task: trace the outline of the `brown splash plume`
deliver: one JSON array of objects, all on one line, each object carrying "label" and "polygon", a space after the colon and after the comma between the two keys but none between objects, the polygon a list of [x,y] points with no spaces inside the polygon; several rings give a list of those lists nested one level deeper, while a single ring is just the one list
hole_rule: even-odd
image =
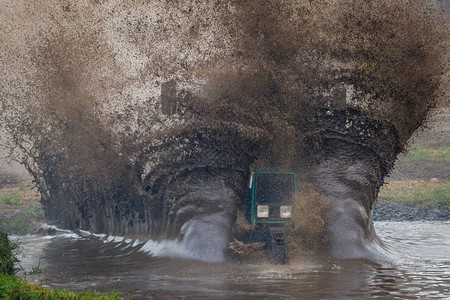
[{"label": "brown splash plume", "polygon": [[[214,169],[238,169],[245,176],[250,170],[250,164],[285,169],[307,168],[311,153],[325,152],[324,133],[333,133],[375,152],[383,165],[376,186],[380,184],[410,136],[424,121],[438,99],[441,74],[449,68],[443,57],[448,49],[446,22],[425,1],[379,0],[289,1],[285,0],[175,1],[95,1],[83,0],[21,1],[1,1],[0,48],[0,73],[1,128],[11,137],[7,145],[19,150],[18,159],[23,161],[38,183],[50,217],[58,218],[57,210],[68,227],[122,232],[133,231],[147,232],[160,192],[161,182],[169,182],[183,171],[206,165]],[[233,189],[239,191],[242,179],[230,179]]]}]

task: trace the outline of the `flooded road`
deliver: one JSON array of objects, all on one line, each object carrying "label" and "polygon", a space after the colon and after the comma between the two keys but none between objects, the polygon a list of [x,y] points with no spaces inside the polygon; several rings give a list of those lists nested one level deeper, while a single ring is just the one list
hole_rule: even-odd
[{"label": "flooded road", "polygon": [[[331,299],[393,298],[398,299],[441,299],[450,297],[450,222],[375,222],[376,231],[386,245],[383,255],[387,258],[379,265],[364,260],[317,261],[308,258],[285,265],[274,265],[270,263],[238,263],[234,262],[208,263],[187,259],[181,244],[174,242],[143,242],[90,234],[86,232],[75,233],[63,232],[55,236],[29,236],[20,238],[21,248],[20,258],[23,271],[28,272],[36,266],[43,270],[43,274],[27,275],[29,282],[41,282],[45,286],[78,290],[85,288],[106,291],[118,289],[123,296],[130,296],[134,299],[308,299],[314,298]],[[171,257],[163,257],[170,250]]]}]

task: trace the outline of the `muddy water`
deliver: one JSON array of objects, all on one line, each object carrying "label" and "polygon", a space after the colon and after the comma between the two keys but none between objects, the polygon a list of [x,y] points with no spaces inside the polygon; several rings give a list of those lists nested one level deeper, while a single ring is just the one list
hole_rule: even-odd
[{"label": "muddy water", "polygon": [[[145,243],[100,235],[96,236],[84,232],[78,233],[62,232],[58,235],[45,237],[31,236],[19,238],[22,246],[21,257],[23,270],[28,271],[39,264],[44,273],[26,277],[32,282],[41,282],[46,286],[79,290],[84,289],[108,290],[117,289],[124,295],[131,296],[135,299],[165,299],[169,298],[204,299],[304,299],[317,298],[324,299],[373,298],[424,299],[450,297],[450,222],[376,222],[375,226],[378,233],[387,246],[382,252],[383,259],[380,264],[359,260],[321,261],[306,259],[284,266],[267,263],[236,263],[232,262],[210,263],[187,259],[189,255],[180,243],[172,242],[155,243],[151,242]],[[171,257],[164,257],[168,252]]]}]

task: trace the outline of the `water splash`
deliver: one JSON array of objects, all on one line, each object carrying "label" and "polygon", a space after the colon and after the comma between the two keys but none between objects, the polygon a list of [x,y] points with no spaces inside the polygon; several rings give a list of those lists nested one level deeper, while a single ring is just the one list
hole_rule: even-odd
[{"label": "water splash", "polygon": [[[0,94],[2,108],[0,126],[10,137],[9,146],[33,176],[40,190],[47,217],[66,228],[89,230],[93,232],[161,239],[179,238],[183,227],[196,228],[197,233],[187,230],[184,239],[186,248],[194,249],[202,243],[203,226],[197,226],[196,220],[225,215],[208,226],[218,235],[204,247],[208,253],[222,252],[233,231],[231,224],[237,210],[245,211],[247,181],[251,171],[259,168],[300,171],[304,181],[315,185],[324,197],[324,228],[329,234],[331,254],[346,257],[358,256],[375,237],[371,222],[371,211],[378,192],[396,157],[439,99],[439,87],[445,65],[447,22],[422,1],[321,1],[255,1],[153,1],[140,3],[125,1],[17,1],[0,2],[1,25]],[[207,254],[208,259],[223,257]]]}]

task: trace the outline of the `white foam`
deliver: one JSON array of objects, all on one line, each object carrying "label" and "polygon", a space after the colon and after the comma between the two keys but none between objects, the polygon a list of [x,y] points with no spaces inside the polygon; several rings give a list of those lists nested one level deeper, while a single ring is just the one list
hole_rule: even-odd
[{"label": "white foam", "polygon": [[[149,240],[145,242],[138,239],[134,240],[121,236],[116,236],[104,234],[98,234],[83,230],[79,230],[75,232],[68,230],[61,229],[53,225],[44,224],[40,227],[45,230],[51,229],[56,231],[56,235],[48,235],[41,238],[45,240],[50,240],[58,238],[66,238],[76,240],[92,237],[98,238],[102,243],[119,243],[114,247],[119,247],[123,250],[136,247],[145,244],[138,250],[156,257],[176,257],[181,258],[194,259],[209,262],[223,261],[222,255],[205,255],[195,247],[193,247],[193,243],[197,244],[195,240],[191,241],[187,239],[183,240],[165,240],[159,241]],[[185,226],[184,231],[187,235],[193,229],[189,226]]]},{"label": "white foam", "polygon": [[58,228],[54,225],[50,225],[46,223],[44,223],[38,228],[45,230],[55,230],[57,234],[43,236],[42,238],[46,240],[49,240],[59,238],[64,238],[73,239],[75,240],[82,239],[82,236],[72,231]]},{"label": "white foam", "polygon": [[144,242],[142,242],[138,239],[136,239],[132,245],[132,247],[135,247],[142,244]]},{"label": "white foam", "polygon": [[44,236],[41,238],[49,240],[63,238],[71,239],[76,240],[83,239],[81,236],[75,233],[71,232],[67,233],[59,233],[55,235],[50,235]]},{"label": "white foam", "polygon": [[109,236],[102,242],[104,243],[113,242],[115,239],[115,237],[113,236]]},{"label": "white foam", "polygon": [[195,258],[193,254],[189,253],[182,241],[174,240],[164,240],[160,241],[148,240],[144,245],[139,251],[150,254],[156,257],[178,257],[191,258]]},{"label": "white foam", "polygon": [[105,238],[107,235],[105,234],[92,234],[92,235],[101,239]]},{"label": "white foam", "polygon": [[155,257],[172,257],[192,259],[208,262],[215,262],[222,261],[222,259],[213,258],[208,256],[205,256],[189,247],[189,244],[182,240],[162,240],[160,241],[148,240],[141,248],[139,251],[149,254]]},{"label": "white foam", "polygon": [[61,229],[57,227],[54,225],[50,225],[46,223],[44,223],[38,228],[40,229],[47,230],[51,229],[57,231],[59,233],[66,233],[68,234],[73,233],[73,232],[69,230]]},{"label": "white foam", "polygon": [[125,241],[125,237],[121,237],[115,236],[114,238],[114,242],[121,242]]}]

